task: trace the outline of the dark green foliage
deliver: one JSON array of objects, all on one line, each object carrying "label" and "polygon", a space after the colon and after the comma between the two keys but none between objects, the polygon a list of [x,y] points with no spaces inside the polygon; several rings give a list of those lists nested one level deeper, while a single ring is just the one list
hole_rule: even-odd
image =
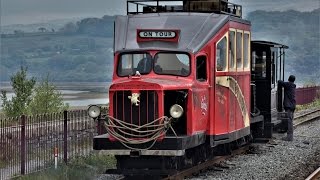
[{"label": "dark green foliage", "polygon": [[60,29],[60,33],[61,32],[65,34],[83,34],[91,36],[111,37],[113,36],[113,26],[114,16],[107,16],[107,15],[100,18],[86,18],[82,20],[77,22],[76,24],[71,22],[66,24],[63,28]]},{"label": "dark green foliage", "polygon": [[33,77],[29,79],[27,77],[27,70],[28,69],[21,67],[20,71],[18,71],[15,75],[11,77],[11,83],[13,90],[15,94],[15,97],[12,97],[12,100],[7,100],[6,92],[2,91],[1,97],[3,109],[7,117],[16,117],[27,113],[27,108],[32,100],[31,95],[32,95],[32,91],[35,85],[36,81],[34,77]]},{"label": "dark green foliage", "polygon": [[82,20],[77,23],[78,27],[78,33],[91,35],[96,36],[100,36],[109,37],[113,36],[113,27],[114,17],[112,16],[104,16],[101,18],[86,18]]}]

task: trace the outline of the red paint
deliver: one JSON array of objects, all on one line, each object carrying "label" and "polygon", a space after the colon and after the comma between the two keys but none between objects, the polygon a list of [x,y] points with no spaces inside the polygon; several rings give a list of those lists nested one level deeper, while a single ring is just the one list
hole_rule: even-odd
[{"label": "red paint", "polygon": [[[119,77],[114,70],[112,85],[110,87],[109,100],[110,98],[110,115],[113,116],[113,101],[113,96],[116,91],[128,90],[135,92],[145,90],[156,90],[158,97],[159,118],[164,115],[164,90],[174,90],[183,89],[188,90],[188,95],[187,100],[188,104],[186,112],[187,112],[187,135],[191,135],[200,132],[206,132],[207,135],[216,135],[229,133],[244,128],[244,119],[237,99],[233,92],[227,87],[216,85],[216,77],[225,76],[233,77],[239,85],[244,98],[248,114],[250,115],[250,70],[238,72],[237,71],[229,72],[216,72],[216,52],[215,48],[216,44],[225,34],[229,32],[229,27],[246,31],[250,31],[250,26],[234,22],[229,22],[219,30],[215,36],[196,54],[190,53],[191,63],[191,74],[187,77],[181,77],[166,75],[157,75],[152,70],[150,74],[141,76],[140,78],[126,77]],[[196,57],[201,55],[207,57],[207,82],[200,82],[196,80]],[[141,38],[138,33],[143,30],[137,29],[137,40],[140,44],[146,41],[165,41],[178,42],[179,36],[177,36],[173,39]],[[120,53],[116,51],[114,67],[116,70],[119,55]],[[148,51],[153,57],[158,51],[153,49]],[[174,30],[179,35],[180,30]],[[205,112],[204,107],[207,108]],[[149,119],[147,121],[153,121]]]}]

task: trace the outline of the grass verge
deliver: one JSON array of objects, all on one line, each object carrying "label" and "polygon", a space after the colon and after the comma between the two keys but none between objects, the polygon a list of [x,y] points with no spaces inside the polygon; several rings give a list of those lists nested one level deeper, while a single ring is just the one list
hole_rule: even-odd
[{"label": "grass verge", "polygon": [[15,180],[81,180],[89,180],[94,178],[97,174],[102,173],[108,168],[114,168],[116,164],[116,160],[113,156],[101,155],[95,152],[87,157],[78,157],[71,160],[68,165],[60,164],[56,170],[54,167],[47,169],[43,171],[23,176],[16,177]]},{"label": "grass verge", "polygon": [[299,111],[312,108],[320,108],[320,99],[317,99],[312,102],[308,104],[301,105],[297,105],[296,110]]}]

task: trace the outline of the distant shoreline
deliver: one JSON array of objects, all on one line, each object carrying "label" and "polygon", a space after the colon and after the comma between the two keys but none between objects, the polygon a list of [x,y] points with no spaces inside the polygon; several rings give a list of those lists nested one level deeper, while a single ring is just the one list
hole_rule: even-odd
[{"label": "distant shoreline", "polygon": [[[52,83],[56,88],[56,90],[66,90],[81,91],[100,92],[102,93],[107,92],[111,84],[111,82],[49,82]],[[7,81],[8,82],[0,82],[0,91],[4,90],[5,91],[9,93],[13,92],[12,88],[11,83]]]}]

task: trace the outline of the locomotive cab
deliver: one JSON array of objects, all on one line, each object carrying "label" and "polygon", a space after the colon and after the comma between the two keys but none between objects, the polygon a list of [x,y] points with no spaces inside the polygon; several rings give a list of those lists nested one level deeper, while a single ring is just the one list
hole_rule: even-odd
[{"label": "locomotive cab", "polygon": [[[281,119],[277,119],[282,116],[283,107],[282,109],[283,94],[282,89],[277,87],[277,80],[284,80],[285,51],[289,47],[285,45],[273,42],[263,41],[252,41],[251,44],[252,53],[251,70],[252,95],[251,112],[252,114],[261,115],[264,117],[264,120],[260,118],[260,122],[252,125],[251,129],[252,128],[254,132],[254,137],[258,137],[271,138],[273,129],[278,128],[281,123]],[[258,125],[261,128],[257,128]]]}]

